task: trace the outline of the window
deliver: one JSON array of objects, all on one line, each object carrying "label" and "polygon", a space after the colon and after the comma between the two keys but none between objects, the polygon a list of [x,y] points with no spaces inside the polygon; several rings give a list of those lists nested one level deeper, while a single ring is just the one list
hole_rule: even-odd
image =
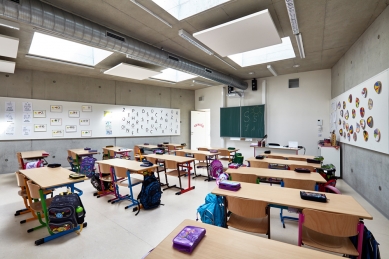
[{"label": "window", "polygon": [[228,56],[229,58],[242,67],[252,66],[255,65],[273,62],[275,61],[288,59],[296,57],[289,37],[285,37],[281,39],[282,43],[267,47]]},{"label": "window", "polygon": [[34,55],[60,60],[81,64],[92,66],[94,66],[106,58],[114,52],[112,52],[92,47],[55,37],[36,32],[35,31],[33,38],[29,51],[29,54]]}]

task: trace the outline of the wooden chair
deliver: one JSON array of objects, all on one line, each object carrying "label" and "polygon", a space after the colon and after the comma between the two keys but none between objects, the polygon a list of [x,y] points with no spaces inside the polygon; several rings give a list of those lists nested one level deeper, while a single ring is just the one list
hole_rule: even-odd
[{"label": "wooden chair", "polygon": [[219,159],[222,160],[226,160],[230,163],[232,159],[232,156],[231,156],[229,151],[226,149],[220,149],[218,150],[219,154]]},{"label": "wooden chair", "polygon": [[250,161],[250,167],[261,168],[267,168],[269,167],[269,163],[267,162],[262,161],[258,160],[259,161]]},{"label": "wooden chair", "polygon": [[307,159],[302,157],[301,158],[299,157],[287,157],[288,160],[299,161],[307,161]]},{"label": "wooden chair", "polygon": [[180,169],[177,162],[165,160],[164,164],[165,168],[165,174],[172,176],[178,177],[179,181],[179,187],[175,186],[177,185],[169,186],[168,187],[163,189],[164,190],[172,188],[177,188],[181,190],[183,190],[181,181],[181,177],[184,175],[188,174],[189,173]]},{"label": "wooden chair", "polygon": [[230,177],[231,180],[234,181],[250,183],[259,183],[257,175],[249,174],[231,173],[229,173]]},{"label": "wooden chair", "polygon": [[[206,181],[210,179],[211,179],[209,172],[209,168],[210,164],[208,161],[207,156],[204,154],[196,154],[195,152],[194,157],[198,162],[199,163],[195,163],[194,170],[194,175],[193,179],[197,177],[206,177],[208,178],[204,180]],[[198,175],[196,171],[196,168],[205,168],[207,171],[207,176],[202,175],[200,174]]]},{"label": "wooden chair", "polygon": [[23,159],[21,155],[21,152],[17,152],[16,154],[19,167],[19,169],[25,169],[24,163]]},{"label": "wooden chair", "polygon": [[[18,195],[22,197],[25,207],[24,209],[18,210],[15,212],[15,216],[16,216],[28,213],[34,213],[31,209],[28,202],[28,191],[26,183],[26,179],[24,175],[19,172],[15,172],[16,177],[18,186],[20,187],[20,190],[18,191]],[[22,220],[20,223],[22,224],[29,221],[37,219],[36,217],[37,216],[33,214],[33,218],[30,218],[26,220]]]},{"label": "wooden chair", "polygon": [[178,150],[176,150],[175,153],[176,156],[181,156],[186,157],[186,152]]},{"label": "wooden chair", "polygon": [[231,213],[227,222],[227,226],[242,230],[244,231],[262,234],[266,234],[270,240],[270,210],[268,204],[265,202],[246,199],[234,197],[226,196],[227,202],[227,208],[229,211]]},{"label": "wooden chair", "polygon": [[[28,233],[32,232],[43,227],[46,227],[46,223],[42,221],[42,217],[44,217],[43,207],[42,204],[40,194],[40,186],[34,183],[30,180],[28,180],[27,183],[28,188],[29,192],[29,201],[30,207],[33,212],[37,214],[37,218],[39,221],[41,225],[38,226],[27,230]],[[47,200],[46,198],[46,203],[47,209],[50,205],[53,198],[48,198]]]},{"label": "wooden chair", "polygon": [[135,145],[133,151],[134,149],[134,159],[137,161],[141,161],[143,158],[141,151],[142,150],[138,147],[140,146]]},{"label": "wooden chair", "polygon": [[297,168],[302,168],[310,170],[311,172],[315,172],[316,171],[314,167],[306,165],[298,165],[292,164],[290,165],[289,166],[289,170],[295,170]]},{"label": "wooden chair", "polygon": [[67,151],[68,153],[68,161],[71,167],[71,170],[75,172],[79,172],[80,166],[80,162],[82,161],[78,161],[77,154],[76,154],[73,152],[69,150]]},{"label": "wooden chair", "polygon": [[285,157],[284,156],[270,155],[265,156],[268,158],[275,159],[280,159],[285,160]]},{"label": "wooden chair", "polygon": [[[299,217],[298,240],[298,246],[305,245],[310,246],[315,248],[332,252],[347,255],[356,256],[360,259],[362,253],[363,233],[364,227],[363,223],[359,223],[359,217],[342,214],[318,211],[319,210],[303,209]],[[358,235],[358,239],[357,250],[354,246],[349,237]]]},{"label": "wooden chair", "polygon": [[157,158],[149,157],[148,156],[147,160],[154,164],[158,165],[158,167],[154,169],[157,174],[158,181],[159,181],[161,186],[165,186],[165,185],[169,186],[168,181],[167,174],[165,173],[165,182],[167,183],[162,183],[160,177],[160,172],[165,172],[164,164],[164,162],[159,162]]},{"label": "wooden chair", "polygon": [[[309,191],[313,191],[315,190],[316,182],[311,180],[305,180],[289,179],[285,178],[284,180],[283,178],[283,182],[282,186],[287,188],[300,189]],[[284,229],[285,227],[285,219],[296,220],[298,220],[298,218],[286,216],[283,216],[283,210],[284,208],[287,209],[287,207],[280,207],[281,211],[280,212],[280,219]]]},{"label": "wooden chair", "polygon": [[175,154],[176,150],[176,149],[175,145],[167,144],[166,146],[168,150],[168,154]]},{"label": "wooden chair", "polygon": [[[108,195],[116,195],[115,188],[108,188],[106,189],[107,186],[114,187],[115,185],[114,179],[112,176],[111,170],[111,166],[110,165],[98,163],[98,166],[100,174],[99,177],[101,182],[101,186],[102,190],[95,193],[94,192],[94,196],[97,196],[97,198]],[[109,184],[104,184],[104,182],[106,182]],[[113,199],[109,200],[107,201],[109,202]]]},{"label": "wooden chair", "polygon": [[[117,197],[108,201],[112,204],[124,200],[126,200],[135,201],[132,189],[133,186],[140,184],[144,181],[143,180],[136,178],[132,177],[128,178],[127,172],[127,168],[118,167],[114,167],[115,174],[113,176],[113,182],[115,190],[115,197]],[[130,194],[125,195],[121,195],[119,191],[119,186],[129,187]],[[128,207],[133,206],[137,203],[133,203],[129,206],[125,207],[125,209],[130,208]]]}]

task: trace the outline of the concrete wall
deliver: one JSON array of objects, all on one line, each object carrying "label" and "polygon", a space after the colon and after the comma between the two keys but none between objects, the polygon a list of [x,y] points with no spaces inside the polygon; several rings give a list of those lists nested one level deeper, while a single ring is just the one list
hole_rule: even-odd
[{"label": "concrete wall", "polygon": [[[389,32],[388,28],[389,20],[389,8],[387,7],[382,13],[336,64],[332,69],[331,74],[332,79],[331,94],[331,98],[335,97],[384,70],[389,68]],[[369,201],[387,217],[389,218],[389,184],[389,155],[345,144],[341,144],[343,151],[343,166],[342,171],[344,180]]]},{"label": "concrete wall", "polygon": [[[10,97],[65,101],[82,102],[138,106],[172,108],[181,109],[181,135],[168,137],[142,137],[75,139],[5,141],[0,141],[0,173],[13,173],[18,167],[16,152],[43,149],[50,153],[49,162],[56,162],[67,166],[67,149],[89,147],[100,150],[102,146],[113,145],[131,148],[136,144],[146,143],[155,144],[165,141],[173,143],[190,143],[190,111],[194,109],[194,91],[190,90],[160,87],[119,81],[107,80],[31,70],[16,70],[14,74],[9,74],[0,73],[0,97]],[[95,157],[100,158],[100,154]]]}]

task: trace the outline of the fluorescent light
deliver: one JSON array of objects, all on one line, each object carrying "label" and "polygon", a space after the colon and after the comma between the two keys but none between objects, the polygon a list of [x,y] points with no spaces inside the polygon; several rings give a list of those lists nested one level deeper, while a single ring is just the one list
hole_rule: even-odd
[{"label": "fluorescent light", "polygon": [[190,79],[197,77],[196,75],[193,75],[186,73],[170,68],[169,68],[161,71],[161,74],[151,77],[150,78],[154,79],[158,79],[173,82],[178,82]]},{"label": "fluorescent light", "polygon": [[162,22],[171,28],[172,28],[172,25],[170,24],[159,16],[157,15],[153,12],[141,4],[139,3],[135,0],[131,0],[131,2],[132,2],[142,9],[150,14],[154,17]]},{"label": "fluorescent light", "polygon": [[208,48],[204,45],[199,42],[190,34],[184,30],[182,29],[180,29],[178,33],[179,36],[188,41],[188,42],[192,44],[198,48],[205,52],[209,55],[213,55],[214,53],[213,51]]},{"label": "fluorescent light", "polygon": [[196,0],[154,0],[152,1],[170,14],[178,20],[181,20],[199,13],[224,3],[231,0],[213,0],[209,1],[200,0],[202,1]]},{"label": "fluorescent light", "polygon": [[294,2],[294,0],[285,0],[286,6],[290,20],[291,25],[293,33],[293,34],[297,34],[299,33],[299,29],[297,19]]},{"label": "fluorescent light", "polygon": [[18,30],[20,29],[19,26],[19,24],[15,22],[10,21],[2,19],[0,19],[0,26],[2,26]]},{"label": "fluorescent light", "polygon": [[94,67],[80,64],[78,64],[70,62],[58,60],[45,57],[38,56],[27,54],[24,56],[27,58],[31,58],[41,60],[52,62],[59,63],[67,65],[70,65],[84,68],[93,69],[94,69]]},{"label": "fluorescent light", "polygon": [[300,57],[303,58],[305,58],[305,53],[303,44],[302,37],[301,33],[295,35],[297,43],[298,48],[300,53]]},{"label": "fluorescent light", "polygon": [[114,52],[112,52],[92,47],[82,44],[66,40],[56,37],[51,36],[37,32],[35,32],[33,38],[30,48],[28,53],[32,55],[50,58],[48,59],[61,60],[67,62],[85,65],[90,66],[94,66],[106,58]]},{"label": "fluorescent light", "polygon": [[289,37],[285,37],[281,39],[283,43],[275,45],[250,51],[232,55],[228,56],[228,57],[240,66],[243,67],[251,66],[260,64],[264,64],[276,61],[288,59],[297,57],[294,52],[293,46]]},{"label": "fluorescent light", "polygon": [[230,64],[220,57],[218,55],[214,54],[215,57],[227,65],[235,70],[237,70],[235,67]]},{"label": "fluorescent light", "polygon": [[278,76],[278,75],[271,65],[268,65],[267,68],[274,76]]},{"label": "fluorescent light", "polygon": [[175,84],[177,83],[172,81],[166,80],[164,80],[150,77],[150,78],[147,79],[150,80],[162,82],[171,84]]},{"label": "fluorescent light", "polygon": [[210,84],[200,81],[196,80],[192,80],[192,83],[195,84],[203,85],[208,86],[215,86],[211,84]]}]

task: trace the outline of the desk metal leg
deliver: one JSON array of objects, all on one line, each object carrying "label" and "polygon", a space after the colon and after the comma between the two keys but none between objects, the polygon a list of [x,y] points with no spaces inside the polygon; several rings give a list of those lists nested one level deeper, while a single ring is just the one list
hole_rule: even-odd
[{"label": "desk metal leg", "polygon": [[129,200],[133,203],[129,205],[124,208],[127,209],[131,207],[136,206],[139,204],[137,200],[135,198],[134,200],[133,193],[131,179],[130,172],[131,171],[127,170],[127,174],[129,185],[128,183],[128,187],[130,191],[130,196],[125,198]]},{"label": "desk metal leg", "polygon": [[[180,191],[176,193],[176,195],[180,195],[181,194],[189,191],[195,189],[195,186],[191,186],[190,183],[190,178],[191,180],[190,173],[190,163],[188,163],[188,168],[187,166],[188,172],[188,187],[187,189],[183,189]],[[192,161],[194,165],[195,167],[195,163],[196,162]],[[179,170],[178,173],[179,175]]]}]

